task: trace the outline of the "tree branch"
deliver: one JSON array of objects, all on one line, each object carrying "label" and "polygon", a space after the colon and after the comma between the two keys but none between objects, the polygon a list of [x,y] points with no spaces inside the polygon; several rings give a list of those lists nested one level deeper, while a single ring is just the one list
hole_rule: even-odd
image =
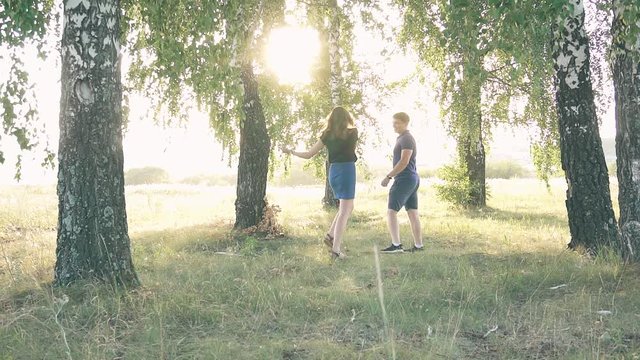
[{"label": "tree branch", "polygon": [[332,7],[328,4],[320,3],[321,2],[314,3],[309,1],[299,0],[298,1],[298,2],[306,5],[312,7],[325,7],[327,8]]},{"label": "tree branch", "polygon": [[491,73],[489,73],[488,77],[487,75],[487,80],[491,82],[500,84],[509,89],[509,88],[517,90],[527,94],[529,93],[528,88],[524,87],[524,85],[512,84],[506,81],[499,77],[495,76]]},{"label": "tree branch", "polygon": [[509,63],[491,70],[486,71],[491,74],[493,74],[504,69],[508,67],[511,67],[517,64],[515,63]]}]

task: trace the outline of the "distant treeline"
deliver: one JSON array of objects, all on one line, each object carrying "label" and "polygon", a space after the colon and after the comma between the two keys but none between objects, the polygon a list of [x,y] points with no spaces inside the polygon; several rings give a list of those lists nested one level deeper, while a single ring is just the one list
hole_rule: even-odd
[{"label": "distant treeline", "polygon": [[[209,186],[236,186],[237,178],[235,174],[199,174],[180,179],[171,179],[169,172],[163,168],[150,166],[151,167],[134,168],[130,169],[125,172],[125,185],[132,185],[162,184],[171,183],[176,183],[192,185]],[[511,160],[487,161],[486,178],[500,179],[523,178],[534,178],[535,174],[532,169],[528,169],[517,161]],[[277,186],[303,186],[322,185],[324,181],[313,174],[313,170],[305,170],[300,167],[292,167],[287,175],[276,176],[270,179],[270,183]],[[432,168],[423,168],[418,170],[422,178],[431,178],[438,177],[438,169]],[[388,169],[370,169],[370,175],[376,178],[383,174]],[[364,174],[360,177],[364,180]]]}]

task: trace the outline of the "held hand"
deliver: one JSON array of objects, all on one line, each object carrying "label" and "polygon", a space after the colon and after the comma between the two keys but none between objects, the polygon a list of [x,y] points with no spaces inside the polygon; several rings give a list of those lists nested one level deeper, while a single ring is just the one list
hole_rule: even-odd
[{"label": "held hand", "polygon": [[292,154],[292,150],[288,148],[284,148],[284,147],[281,149],[284,154]]},{"label": "held hand", "polygon": [[382,180],[381,184],[384,188],[385,187],[389,184],[390,180],[388,177],[386,177]]}]

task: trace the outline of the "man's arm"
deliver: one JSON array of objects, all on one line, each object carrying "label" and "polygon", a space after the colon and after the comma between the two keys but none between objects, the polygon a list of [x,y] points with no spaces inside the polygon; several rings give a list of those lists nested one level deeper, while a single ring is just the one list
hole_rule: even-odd
[{"label": "man's arm", "polygon": [[409,163],[412,155],[413,154],[413,150],[409,149],[402,149],[400,161],[396,164],[392,170],[387,176],[387,178],[392,178],[394,177],[404,170]]},{"label": "man's arm", "polygon": [[384,187],[386,187],[391,179],[398,174],[404,170],[407,166],[410,160],[413,153],[413,149],[402,149],[401,155],[401,159],[399,161],[394,167],[390,173],[382,180],[381,185]]}]

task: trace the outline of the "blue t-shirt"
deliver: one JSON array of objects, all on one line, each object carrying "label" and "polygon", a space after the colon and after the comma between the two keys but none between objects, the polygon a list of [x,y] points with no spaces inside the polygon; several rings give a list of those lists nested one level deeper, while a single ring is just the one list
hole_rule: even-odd
[{"label": "blue t-shirt", "polygon": [[401,156],[402,150],[406,149],[413,150],[411,157],[408,164],[405,169],[395,176],[396,180],[398,178],[417,177],[418,175],[416,167],[416,161],[417,149],[415,140],[408,130],[398,136],[394,149],[393,156],[393,166],[395,167],[400,160]]}]

